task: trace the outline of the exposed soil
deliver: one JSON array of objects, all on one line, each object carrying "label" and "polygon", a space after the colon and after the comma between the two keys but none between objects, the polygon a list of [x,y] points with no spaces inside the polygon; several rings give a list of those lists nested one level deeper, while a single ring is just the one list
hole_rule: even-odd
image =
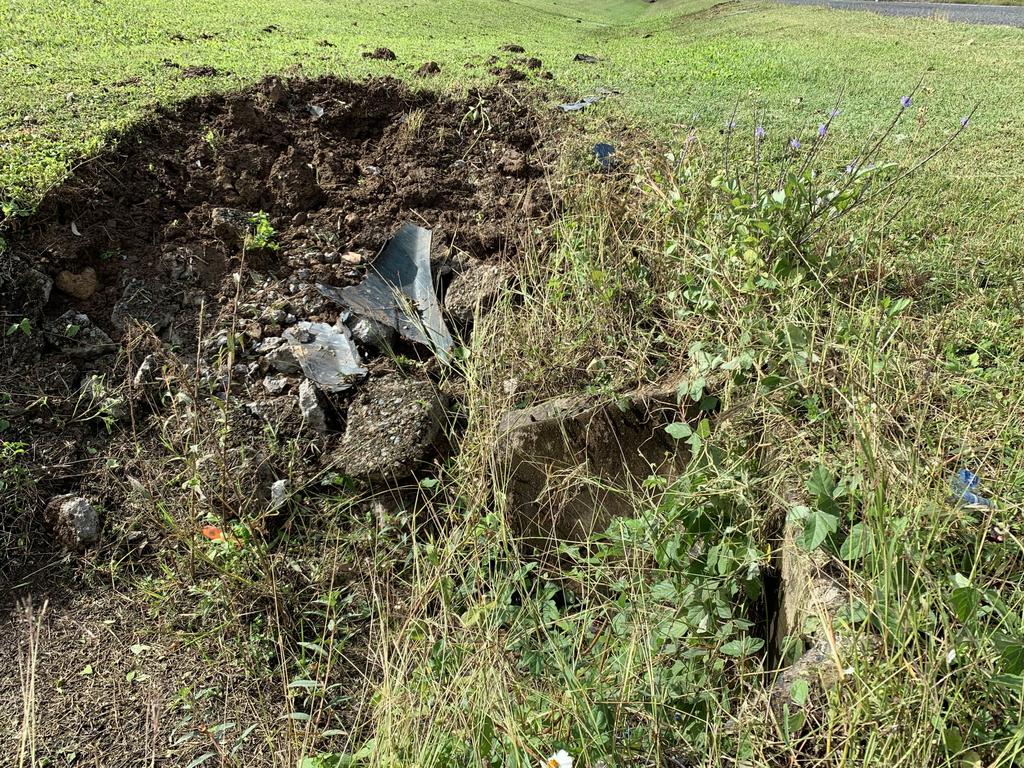
[{"label": "exposed soil", "polygon": [[[245,659],[217,667],[199,644],[181,647],[147,635],[153,618],[140,608],[108,610],[120,597],[88,575],[99,562],[153,569],[152,551],[182,546],[126,511],[148,507],[138,479],[164,484],[167,504],[185,512],[185,535],[211,517],[249,520],[266,541],[286,523],[286,509],[266,513],[272,480],[288,478],[294,493],[319,486],[325,473],[336,467],[350,409],[364,382],[341,394],[321,397],[327,432],[312,434],[296,400],[299,371],[275,368],[266,339],[278,339],[299,321],[338,323],[343,311],[318,292],[315,284],[350,285],[361,281],[374,257],[405,221],[432,230],[431,265],[439,297],[457,275],[516,260],[517,247],[550,208],[542,173],[547,149],[527,97],[499,89],[470,92],[463,101],[415,91],[390,78],[356,83],[333,79],[284,81],[270,78],[243,92],[198,97],[164,110],[120,138],[115,148],[86,161],[44,201],[37,213],[6,234],[10,257],[0,263],[0,310],[6,326],[25,317],[27,324],[0,339],[0,391],[12,393],[0,407],[6,441],[25,443],[26,455],[1,467],[11,503],[0,515],[0,633],[10,640],[0,654],[0,718],[16,732],[21,714],[19,662],[28,628],[15,606],[19,599],[52,600],[41,643],[37,721],[42,752],[55,762],[68,750],[91,764],[113,754],[172,766],[201,749],[201,738],[171,749],[185,714],[158,716],[170,693],[189,686],[187,669],[217,668],[209,710],[194,717],[204,727],[227,720],[245,721],[234,709],[284,703],[278,689],[245,681]],[[81,493],[104,510],[100,549],[85,556],[64,553],[40,513],[58,493]],[[372,381],[409,379],[411,394],[433,384],[436,361],[421,349],[398,346],[405,359],[399,378],[395,359],[360,341],[359,351]],[[217,493],[199,500],[182,481],[153,477],[161,463],[174,473],[191,450],[217,454]],[[245,625],[300,626],[284,607],[240,596]],[[220,444],[201,445],[202,428],[222,418],[230,425]],[[65,720],[67,693],[77,700],[106,701]],[[310,581],[281,568],[294,589],[314,589]],[[290,457],[267,454],[266,445],[295,444]],[[165,604],[164,610],[183,610],[182,596]],[[142,644],[155,648],[136,655],[129,647]],[[92,664],[96,676],[78,674]]]}]

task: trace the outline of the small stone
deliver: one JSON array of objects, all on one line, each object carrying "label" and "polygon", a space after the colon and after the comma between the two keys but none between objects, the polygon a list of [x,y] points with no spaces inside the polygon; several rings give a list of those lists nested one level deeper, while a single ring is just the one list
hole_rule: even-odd
[{"label": "small stone", "polygon": [[233,208],[219,207],[211,209],[211,223],[214,234],[230,247],[238,248],[242,247],[252,227],[253,213]]},{"label": "small stone", "polygon": [[287,504],[290,493],[290,485],[287,479],[281,479],[274,482],[271,486],[270,492],[271,496],[270,501],[270,511],[276,511],[282,508]]},{"label": "small stone", "polygon": [[360,217],[357,213],[351,212],[345,216],[344,220],[346,225],[352,226],[359,222]]},{"label": "small stone", "polygon": [[351,251],[341,255],[341,260],[350,265],[360,265],[363,261],[363,255],[357,252]]},{"label": "small stone", "polygon": [[47,506],[47,514],[58,540],[65,548],[75,551],[82,551],[98,542],[100,533],[100,520],[98,512],[88,498],[65,495],[53,498]]},{"label": "small stone", "polygon": [[266,392],[272,396],[277,396],[283,394],[287,391],[289,384],[289,380],[285,377],[275,377],[268,375],[263,380],[263,385]]},{"label": "small stone", "polygon": [[267,324],[284,325],[288,313],[282,309],[266,309],[261,313],[260,318],[262,323]]},{"label": "small stone", "polygon": [[351,327],[352,337],[362,344],[373,346],[381,350],[385,350],[393,347],[397,337],[395,329],[388,325],[372,318],[360,318]]},{"label": "small stone", "polygon": [[303,380],[299,387],[298,398],[299,407],[304,421],[308,426],[316,431],[324,433],[328,431],[327,427],[326,414],[321,404],[319,392],[313,383],[308,380]]},{"label": "small stone", "polygon": [[88,267],[78,273],[62,271],[56,277],[56,287],[64,293],[82,301],[89,299],[97,290],[99,286],[97,275],[93,268]]},{"label": "small stone", "polygon": [[133,380],[133,386],[137,388],[145,388],[155,383],[157,375],[157,363],[155,355],[151,354],[146,356],[140,365]]},{"label": "small stone", "polygon": [[290,346],[282,344],[266,354],[265,359],[268,365],[275,370],[281,373],[288,374],[295,374],[300,372],[301,368]]},{"label": "small stone", "polygon": [[308,218],[308,213],[304,211],[300,211],[292,217],[291,222],[294,226],[304,225]]},{"label": "small stone", "polygon": [[113,352],[117,346],[103,330],[95,326],[87,315],[70,310],[51,322],[47,323],[45,327],[48,333],[48,340],[69,356],[81,358],[90,358]]}]

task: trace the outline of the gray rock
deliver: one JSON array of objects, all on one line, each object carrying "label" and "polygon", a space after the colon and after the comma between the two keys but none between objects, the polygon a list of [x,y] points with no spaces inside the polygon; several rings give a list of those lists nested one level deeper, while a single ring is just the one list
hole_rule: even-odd
[{"label": "gray rock", "polygon": [[69,356],[81,358],[92,358],[115,351],[117,346],[103,330],[94,325],[88,316],[73,310],[69,310],[45,326],[48,340]]},{"label": "gray rock", "polygon": [[94,506],[88,499],[68,494],[51,499],[47,506],[47,516],[58,540],[65,548],[75,551],[81,551],[95,544],[99,541],[101,527],[99,514]]},{"label": "gray rock", "polygon": [[285,376],[275,377],[269,375],[263,378],[263,385],[265,390],[269,395],[274,396],[283,395],[287,390],[289,385],[289,381]]},{"label": "gray rock", "polygon": [[261,313],[260,320],[265,324],[284,325],[289,314],[283,309],[274,309],[268,308]]},{"label": "gray rock", "polygon": [[252,229],[253,213],[233,208],[220,207],[211,209],[211,223],[214,234],[230,248],[241,248]]},{"label": "gray rock", "polygon": [[407,378],[399,374],[391,374],[367,382],[348,411],[346,431],[335,457],[337,465],[342,473],[362,480],[379,481],[401,480],[412,476],[448,451],[449,446],[445,421],[445,400],[430,381]]},{"label": "gray rock", "polygon": [[507,414],[501,421],[493,456],[495,481],[505,492],[508,517],[515,533],[539,548],[551,541],[584,541],[595,531],[604,530],[615,516],[632,517],[635,513],[631,491],[639,490],[644,480],[653,475],[669,478],[680,474],[688,458],[685,444],[670,437],[664,427],[681,418],[674,385],[654,390],[637,392],[614,401],[589,397],[561,398]]},{"label": "gray rock", "polygon": [[288,345],[282,345],[274,348],[264,356],[268,365],[278,372],[286,374],[295,374],[300,372],[301,368],[292,348]]},{"label": "gray rock", "polygon": [[466,327],[472,324],[477,312],[484,313],[492,307],[509,281],[509,271],[501,265],[476,261],[454,278],[445,296],[445,311],[455,324]]},{"label": "gray rock", "polygon": [[303,380],[299,387],[298,396],[299,407],[304,421],[308,426],[316,431],[324,433],[328,431],[326,416],[319,394],[315,385],[308,380]]},{"label": "gray rock", "polygon": [[352,336],[362,344],[375,347],[382,350],[392,349],[397,339],[397,333],[393,327],[370,317],[359,318],[351,327]]}]

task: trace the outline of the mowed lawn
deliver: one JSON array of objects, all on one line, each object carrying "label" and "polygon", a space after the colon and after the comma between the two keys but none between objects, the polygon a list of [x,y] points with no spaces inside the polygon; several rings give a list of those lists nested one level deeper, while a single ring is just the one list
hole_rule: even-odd
[{"label": "mowed lawn", "polygon": [[[0,191],[24,203],[59,176],[68,161],[95,146],[108,130],[132,120],[154,103],[173,101],[200,90],[229,88],[270,72],[336,73],[354,77],[383,73],[406,77],[427,59],[442,63],[441,83],[459,85],[487,79],[485,61],[502,43],[518,42],[555,74],[552,87],[570,96],[602,84],[623,92],[607,109],[662,129],[699,115],[713,129],[738,105],[741,118],[754,107],[765,109],[769,126],[784,132],[812,131],[820,115],[842,94],[845,112],[834,128],[837,139],[854,147],[866,130],[887,118],[899,96],[923,78],[919,114],[921,139],[949,130],[975,102],[981,105],[971,136],[945,164],[959,180],[987,199],[979,212],[994,216],[1006,208],[989,202],[1021,186],[1020,164],[1006,161],[1020,154],[1024,113],[1016,72],[1024,58],[1024,34],[1017,30],[742,2],[711,3],[706,0],[585,0],[365,0],[284,0],[280,2],[67,1],[59,4],[13,0],[0,15]],[[213,78],[181,79],[178,66],[210,65],[222,73]],[[361,53],[379,46],[395,50],[397,63],[363,60]],[[597,66],[573,63],[575,49],[603,58]],[[907,140],[908,150],[919,132],[914,129]]]}]

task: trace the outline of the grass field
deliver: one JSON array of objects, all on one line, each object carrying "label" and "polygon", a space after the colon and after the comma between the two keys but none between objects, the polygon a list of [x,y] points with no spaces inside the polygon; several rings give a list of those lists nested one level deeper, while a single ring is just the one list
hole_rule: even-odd
[{"label": "grass field", "polygon": [[[226,703],[207,764],[335,766],[532,765],[564,747],[586,768],[599,765],[1014,766],[1024,760],[1024,576],[1024,330],[1019,322],[1024,299],[1024,112],[1018,79],[1024,42],[1021,31],[744,2],[597,0],[138,2],[12,0],[0,13],[0,192],[8,219],[27,214],[70,168],[152,107],[212,89],[234,89],[269,73],[410,76],[425,60],[439,61],[442,74],[428,84],[458,92],[491,79],[483,62],[504,43],[519,43],[555,76],[532,85],[562,99],[609,87],[620,92],[579,116],[556,117],[568,149],[549,174],[565,198],[550,250],[525,255],[520,284],[477,328],[463,367],[468,427],[460,454],[414,510],[364,514],[341,492],[323,522],[299,521],[282,548],[224,554],[195,539],[157,483],[122,512],[164,527],[183,542],[143,575],[112,562],[90,562],[81,581],[113,617],[140,605],[150,635],[117,638],[131,648],[218,643],[222,657],[196,656],[212,700]],[[486,473],[496,416],[513,404],[505,383],[513,379],[532,401],[580,391],[611,395],[673,374],[702,382],[720,403],[722,418],[691,439],[696,459],[661,507],[642,494],[632,500],[642,524],[615,525],[584,547],[563,547],[559,576],[538,567],[511,534]],[[827,531],[814,545],[840,558],[855,639],[841,656],[842,682],[800,716],[765,717],[765,691],[743,596],[771,562],[780,523],[796,506]],[[793,234],[815,199],[844,185],[843,168],[899,114],[871,161],[907,170],[936,149],[976,107],[966,131],[918,172],[893,184],[802,240]],[[33,726],[47,682],[25,672],[12,733],[17,766],[75,763],[84,744],[43,745],[51,763],[37,758]],[[250,605],[277,605],[280,575],[310,572],[310,589],[289,595],[308,619],[301,644],[288,647],[269,609],[261,626],[240,617]],[[995,509],[962,509],[949,502],[949,479],[959,467],[978,472]],[[579,163],[579,149],[599,137],[620,145],[625,172],[608,181]],[[202,710],[200,683],[154,694],[153,711],[184,722]],[[790,181],[788,204],[750,191],[753,164]],[[366,667],[336,690],[331,670],[345,667],[354,637]],[[163,62],[216,67],[214,78],[183,79]],[[367,61],[361,53],[383,45],[395,50],[397,62]],[[185,594],[198,605],[188,620],[173,615]],[[249,737],[241,758],[227,748],[240,732]],[[795,172],[810,151],[815,177]],[[13,478],[17,458],[8,452],[3,476]],[[596,65],[573,62],[576,52],[600,57]],[[340,590],[333,583],[338,572],[357,574]],[[251,689],[277,688],[279,696],[246,696]],[[818,127],[838,104],[823,142]],[[197,481],[215,498],[213,477]]]}]

